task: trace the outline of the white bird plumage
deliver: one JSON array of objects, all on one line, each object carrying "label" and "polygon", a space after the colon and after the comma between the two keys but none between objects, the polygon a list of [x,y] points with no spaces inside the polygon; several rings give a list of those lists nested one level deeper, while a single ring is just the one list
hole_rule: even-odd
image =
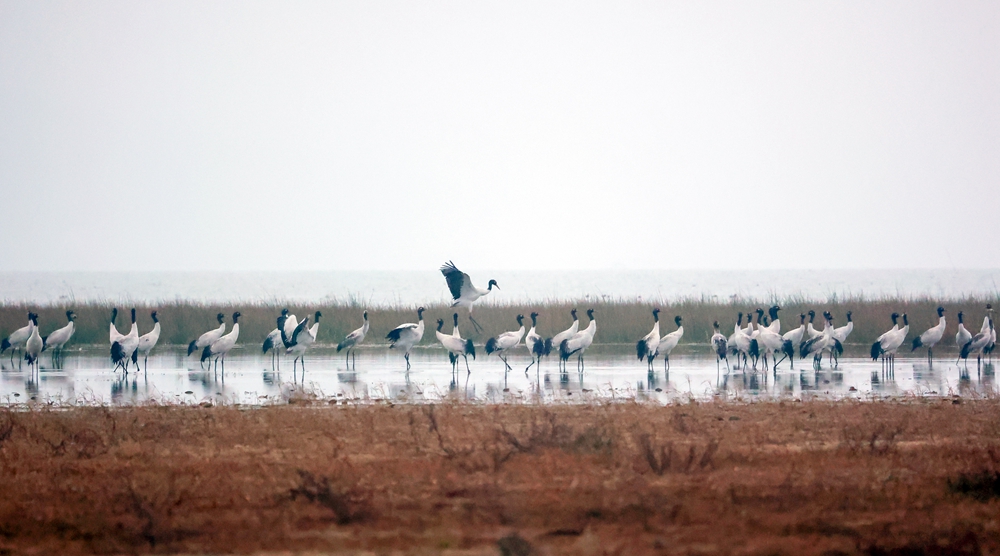
[{"label": "white bird plumage", "polygon": [[662,356],[664,360],[664,365],[665,371],[669,371],[669,356],[672,351],[679,343],[684,333],[684,329],[682,325],[682,319],[679,315],[674,318],[677,329],[661,337],[656,350],[657,354]]},{"label": "white bird plumage", "polygon": [[[337,349],[338,354],[341,350],[346,350],[345,355],[345,362],[347,357],[351,355],[352,350],[363,341],[370,328],[367,309],[363,313],[363,324],[360,328],[356,329],[350,333],[338,344]],[[354,362],[356,366],[356,358]]]},{"label": "white bird plumage", "polygon": [[652,311],[654,322],[652,330],[639,340],[636,345],[637,356],[640,361],[647,359],[647,370],[652,371],[652,363],[656,356],[660,338],[660,327],[658,317],[660,309],[655,307]]},{"label": "white bird plumage", "polygon": [[390,331],[386,337],[390,342],[390,349],[397,349],[403,351],[407,372],[411,367],[409,359],[411,348],[422,339],[424,328],[423,312],[426,310],[422,306],[417,309],[418,319],[418,323],[409,323],[403,324]]},{"label": "white bird plumage", "polygon": [[56,359],[62,355],[62,350],[72,337],[75,332],[75,323],[76,315],[73,310],[66,311],[67,323],[66,325],[50,333],[46,336],[42,337],[43,343],[43,352],[47,349],[51,349],[52,358]]},{"label": "white bird plumage", "polygon": [[451,356],[453,373],[457,360],[457,356],[461,355],[464,359],[466,364],[468,373],[471,373],[471,369],[468,364],[467,356],[470,355],[475,359],[475,349],[472,340],[463,340],[458,334],[456,337],[454,328],[452,335],[447,335],[441,332],[444,323],[443,319],[438,319],[437,324],[438,325],[435,333],[438,341],[448,350]]},{"label": "white bird plumage", "polygon": [[33,324],[32,317],[34,313],[29,312],[28,317],[29,323],[25,326],[16,330],[0,342],[0,353],[11,348],[11,363],[13,363],[14,355],[15,351],[22,350],[25,343],[30,336]]},{"label": "white bird plumage", "polygon": [[913,339],[911,348],[911,352],[921,347],[927,347],[928,351],[928,359],[932,359],[933,355],[933,348],[944,336],[946,325],[946,319],[944,315],[945,309],[940,306],[937,309],[939,321],[937,325],[932,327]]},{"label": "white bird plumage", "polygon": [[188,356],[197,351],[209,346],[225,334],[226,326],[224,320],[224,314],[218,313],[216,317],[219,324],[218,328],[210,330],[204,333],[197,339],[191,342],[188,347]]},{"label": "white bird plumage", "polygon": [[233,313],[233,325],[230,332],[221,336],[202,348],[200,360],[203,365],[206,360],[214,357],[215,368],[218,369],[220,358],[222,362],[222,371],[224,374],[224,363],[226,355],[234,348],[238,340],[240,328],[238,320],[242,313],[238,311]]},{"label": "white bird plumage", "polygon": [[593,342],[596,332],[596,320],[594,316],[594,309],[587,309],[587,314],[590,321],[586,329],[578,332],[569,338],[565,339],[559,344],[560,360],[565,368],[565,362],[575,353],[578,357],[577,363],[579,372],[583,371],[585,367],[583,357],[586,350]]},{"label": "white bird plumage", "polygon": [[524,316],[519,313],[516,317],[519,326],[518,330],[504,332],[495,337],[489,339],[485,345],[485,351],[487,355],[497,353],[499,358],[502,360],[507,370],[512,369],[503,353],[505,353],[512,350],[518,346],[525,333],[525,328],[523,322]]},{"label": "white bird plumage", "polygon": [[37,314],[32,313],[30,316],[30,331],[29,336],[25,342],[25,360],[29,363],[29,368],[33,367],[36,372],[38,369],[38,357],[42,350],[43,346],[43,342],[39,332],[37,321]]},{"label": "white bird plumage", "polygon": [[309,317],[305,317],[302,321],[298,323],[291,336],[284,334],[284,327],[280,330],[283,333],[282,340],[285,347],[285,354],[293,357],[293,373],[296,372],[297,365],[300,361],[305,372],[305,366],[304,355],[307,350],[317,339],[319,328],[319,322],[322,316],[320,311],[314,312],[314,323],[309,327]]},{"label": "white bird plumage", "polygon": [[152,311],[150,315],[154,323],[154,325],[151,331],[139,337],[137,352],[143,356],[144,363],[143,367],[145,372],[147,366],[149,354],[156,345],[160,336],[161,328],[158,318],[158,311]]},{"label": "white bird plumage", "polygon": [[472,315],[473,302],[490,293],[494,287],[500,288],[495,280],[490,278],[487,289],[476,288],[472,283],[469,275],[459,270],[451,260],[439,268],[445,279],[453,299],[451,307],[459,306],[467,308],[469,312],[469,318],[478,332],[483,329]]},{"label": "white bird plumage", "polygon": [[871,351],[872,361],[881,358],[884,366],[886,366],[890,372],[894,371],[894,359],[898,349],[904,342],[909,329],[908,318],[906,312],[902,316],[904,323],[904,327],[900,328],[897,321],[899,317],[898,313],[892,313],[891,317],[894,323],[893,328],[879,336],[872,346]]},{"label": "white bird plumage", "polygon": [[136,308],[131,308],[131,326],[129,332],[111,344],[111,358],[113,363],[127,373],[130,360],[135,363],[138,370],[136,349],[137,350],[139,342],[138,326],[136,322]]},{"label": "white bird plumage", "polygon": [[531,366],[535,365],[536,363],[540,366],[541,357],[549,355],[551,348],[551,338],[547,341],[540,336],[536,331],[538,312],[533,312],[529,315],[532,321],[532,325],[525,337],[525,345],[532,359],[531,363],[526,367],[525,372],[527,373]]}]

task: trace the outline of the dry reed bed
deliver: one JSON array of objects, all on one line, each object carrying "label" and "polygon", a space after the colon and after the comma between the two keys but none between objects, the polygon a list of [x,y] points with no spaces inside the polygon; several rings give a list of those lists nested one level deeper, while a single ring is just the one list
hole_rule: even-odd
[{"label": "dry reed bed", "polygon": [[229,407],[151,407],[0,411],[0,551],[7,553],[218,553],[270,551],[376,552],[496,554],[602,554],[691,553],[754,554],[845,554],[998,553],[1000,542],[1000,401],[943,399],[893,403],[808,403],[560,406],[487,406],[460,404],[429,406],[292,406],[245,410]]},{"label": "dry reed bed", "polygon": [[[845,312],[852,310],[856,329],[849,342],[859,344],[869,343],[892,325],[889,316],[893,311],[908,313],[911,319],[911,337],[938,323],[935,309],[939,304],[947,307],[949,320],[945,344],[951,346],[957,326],[956,313],[965,310],[968,329],[979,330],[988,302],[1000,307],[1000,299],[971,297],[959,300],[939,300],[931,298],[835,299],[823,304],[796,298],[773,300],[734,300],[725,302],[691,299],[655,304],[663,309],[663,333],[674,329],[673,316],[680,315],[684,318],[685,334],[683,343],[706,344],[712,333],[712,322],[718,320],[727,332],[731,331],[738,312],[744,312],[777,302],[784,308],[781,314],[783,331],[799,324],[798,315],[814,308],[818,313],[829,309],[835,316],[837,326],[846,323]],[[595,308],[598,321],[597,343],[631,344],[651,330],[652,322],[650,311],[654,304],[623,301],[581,302],[547,302],[535,304],[499,303],[477,305],[476,318],[484,327],[484,334],[475,335],[463,309],[459,310],[463,335],[482,341],[502,331],[516,329],[516,314],[541,313],[538,330],[543,335],[551,335],[568,327],[571,323],[570,308],[580,308],[581,326],[587,325],[584,309]],[[223,312],[230,327],[232,312],[241,311],[241,344],[258,345],[272,329],[282,306],[271,304],[214,305],[172,302],[156,305],[136,305],[141,334],[152,328],[151,310],[158,309],[162,327],[161,342],[169,344],[186,344],[207,330],[216,326],[215,314]],[[106,344],[111,304],[90,304],[40,307],[24,304],[0,304],[0,335],[4,336],[27,323],[26,314],[30,309],[38,313],[43,335],[65,324],[65,310],[72,308],[78,315],[74,344]],[[323,314],[318,341],[336,344],[348,333],[361,325],[362,306],[350,304],[324,304],[308,305],[291,304],[287,307],[300,318],[319,310]],[[384,344],[386,333],[397,325],[416,320],[415,307],[369,307],[371,330],[367,344]],[[433,329],[438,318],[446,320],[446,330],[450,332],[453,309],[443,305],[428,305],[425,315],[427,329],[422,344],[435,343]],[[128,331],[128,307],[119,306],[118,330]],[[817,327],[823,327],[820,315]]]}]

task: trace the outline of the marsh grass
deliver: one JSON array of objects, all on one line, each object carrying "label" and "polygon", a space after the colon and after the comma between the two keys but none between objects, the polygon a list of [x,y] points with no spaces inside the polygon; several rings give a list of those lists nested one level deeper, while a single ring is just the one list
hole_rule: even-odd
[{"label": "marsh grass", "polygon": [[[936,307],[942,304],[947,310],[948,328],[940,349],[953,350],[957,311],[964,310],[967,328],[975,333],[981,326],[987,302],[1000,307],[1000,298],[971,297],[959,300],[941,300],[930,298],[833,298],[824,304],[797,298],[764,300],[735,298],[722,302],[712,299],[686,299],[654,304],[610,299],[541,302],[536,304],[486,302],[476,307],[474,316],[484,328],[483,334],[474,334],[466,310],[458,309],[462,334],[479,342],[507,330],[517,330],[516,315],[540,312],[538,332],[548,337],[571,325],[570,308],[580,309],[581,329],[588,324],[585,309],[594,308],[599,327],[595,343],[632,345],[652,328],[651,308],[661,307],[661,333],[674,330],[673,316],[680,315],[684,320],[685,334],[682,344],[706,344],[712,333],[712,322],[718,320],[727,335],[732,332],[737,312],[745,312],[776,303],[782,306],[781,318],[783,332],[799,324],[798,315],[814,308],[820,316],[825,309],[833,312],[836,326],[845,324],[848,309],[853,313],[855,329],[848,343],[859,345],[868,344],[891,326],[891,312],[908,313],[911,325],[910,338],[937,324]],[[183,345],[216,326],[215,315],[220,312],[226,315],[227,330],[231,327],[233,311],[242,312],[240,344],[259,345],[271,330],[282,307],[287,307],[300,319],[319,310],[323,313],[318,342],[335,345],[347,334],[362,324],[363,304],[355,303],[305,305],[297,304],[252,303],[219,305],[176,302],[154,305],[136,305],[140,334],[152,329],[150,311],[157,309],[161,323],[161,343]],[[107,344],[108,324],[112,305],[95,303],[69,306],[35,306],[17,303],[0,305],[0,332],[4,337],[27,323],[26,315],[29,310],[37,312],[43,335],[65,324],[65,310],[72,308],[77,314],[77,331],[72,342],[76,344]],[[368,307],[372,330],[364,343],[371,345],[386,344],[385,334],[399,324],[416,321],[415,307]],[[450,332],[453,309],[441,304],[428,306],[424,315],[426,330],[422,345],[435,343],[433,332],[437,318],[445,319],[445,331]],[[119,306],[118,329],[124,333],[129,329],[128,307]],[[823,318],[819,316],[815,327],[821,328]]]},{"label": "marsh grass", "polygon": [[996,553],[1000,548],[995,522],[1000,503],[996,489],[1000,460],[1000,400],[990,399],[954,403],[948,398],[892,402],[787,402],[751,404],[695,403],[666,406],[620,403],[586,406],[444,404],[423,406],[379,404],[331,406],[322,401],[264,408],[159,406],[0,410],[0,551],[7,553],[139,553],[370,552],[438,553],[446,548],[493,554],[498,548],[567,554],[638,554],[660,552],[842,554],[917,553]]}]

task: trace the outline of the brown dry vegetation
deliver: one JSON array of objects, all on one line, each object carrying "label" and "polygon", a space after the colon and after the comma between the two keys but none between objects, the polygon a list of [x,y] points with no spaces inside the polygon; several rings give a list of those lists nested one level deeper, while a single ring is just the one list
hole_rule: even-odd
[{"label": "brown dry vegetation", "polygon": [[893,403],[822,402],[731,405],[718,403],[666,406],[619,404],[584,406],[487,406],[464,404],[429,406],[294,406],[260,408],[151,406],[147,407],[2,410],[0,423],[0,553],[247,553],[273,551],[449,553],[560,554],[720,553],[725,554],[983,554],[1000,552],[1000,401],[943,399]]}]

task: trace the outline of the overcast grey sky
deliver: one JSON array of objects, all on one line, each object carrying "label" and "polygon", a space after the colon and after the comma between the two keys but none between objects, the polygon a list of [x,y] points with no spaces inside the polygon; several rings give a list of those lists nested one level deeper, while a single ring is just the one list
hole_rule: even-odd
[{"label": "overcast grey sky", "polygon": [[374,2],[0,2],[0,270],[423,269],[453,258],[460,267],[525,269],[652,268],[1000,267],[996,221],[1000,204],[1000,2]]}]

